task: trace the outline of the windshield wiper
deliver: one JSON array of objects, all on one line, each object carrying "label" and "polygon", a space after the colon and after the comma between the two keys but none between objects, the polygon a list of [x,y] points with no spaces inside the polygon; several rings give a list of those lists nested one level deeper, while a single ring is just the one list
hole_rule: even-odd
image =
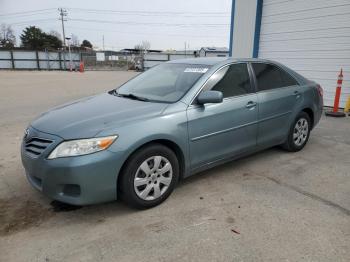
[{"label": "windshield wiper", "polygon": [[123,97],[132,99],[146,102],[151,101],[147,98],[141,97],[133,94],[131,93],[127,94],[123,94],[119,93],[115,90],[114,89],[114,94],[120,97]]}]

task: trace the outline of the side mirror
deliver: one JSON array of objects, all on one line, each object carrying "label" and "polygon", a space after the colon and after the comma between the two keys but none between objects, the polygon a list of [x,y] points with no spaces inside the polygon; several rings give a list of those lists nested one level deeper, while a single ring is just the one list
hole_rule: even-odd
[{"label": "side mirror", "polygon": [[223,96],[222,92],[218,91],[204,91],[200,93],[197,98],[197,103],[202,105],[208,103],[221,103],[223,100]]}]

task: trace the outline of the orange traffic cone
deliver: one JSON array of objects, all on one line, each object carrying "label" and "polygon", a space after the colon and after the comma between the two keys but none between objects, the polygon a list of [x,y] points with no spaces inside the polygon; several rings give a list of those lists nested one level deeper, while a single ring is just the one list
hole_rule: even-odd
[{"label": "orange traffic cone", "polygon": [[79,70],[82,74],[84,71],[84,63],[85,62],[81,61],[79,66]]},{"label": "orange traffic cone", "polygon": [[341,68],[340,74],[338,76],[336,91],[335,96],[333,109],[334,110],[325,112],[326,117],[327,116],[338,117],[345,117],[345,113],[343,112],[339,112],[339,102],[341,93],[341,89],[343,78],[343,72]]}]

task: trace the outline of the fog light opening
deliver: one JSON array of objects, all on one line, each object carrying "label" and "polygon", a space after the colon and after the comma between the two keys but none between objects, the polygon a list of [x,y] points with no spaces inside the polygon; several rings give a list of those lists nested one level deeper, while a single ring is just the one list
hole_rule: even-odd
[{"label": "fog light opening", "polygon": [[65,186],[64,184],[63,190],[63,194],[71,197],[76,197],[80,196],[81,192],[80,186],[75,184],[66,184]]}]

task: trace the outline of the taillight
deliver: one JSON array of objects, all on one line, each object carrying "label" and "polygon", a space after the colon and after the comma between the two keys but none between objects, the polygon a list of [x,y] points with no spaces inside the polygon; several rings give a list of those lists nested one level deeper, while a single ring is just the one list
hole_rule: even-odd
[{"label": "taillight", "polygon": [[323,97],[323,89],[322,88],[318,83],[316,87],[318,92],[321,97]]}]

